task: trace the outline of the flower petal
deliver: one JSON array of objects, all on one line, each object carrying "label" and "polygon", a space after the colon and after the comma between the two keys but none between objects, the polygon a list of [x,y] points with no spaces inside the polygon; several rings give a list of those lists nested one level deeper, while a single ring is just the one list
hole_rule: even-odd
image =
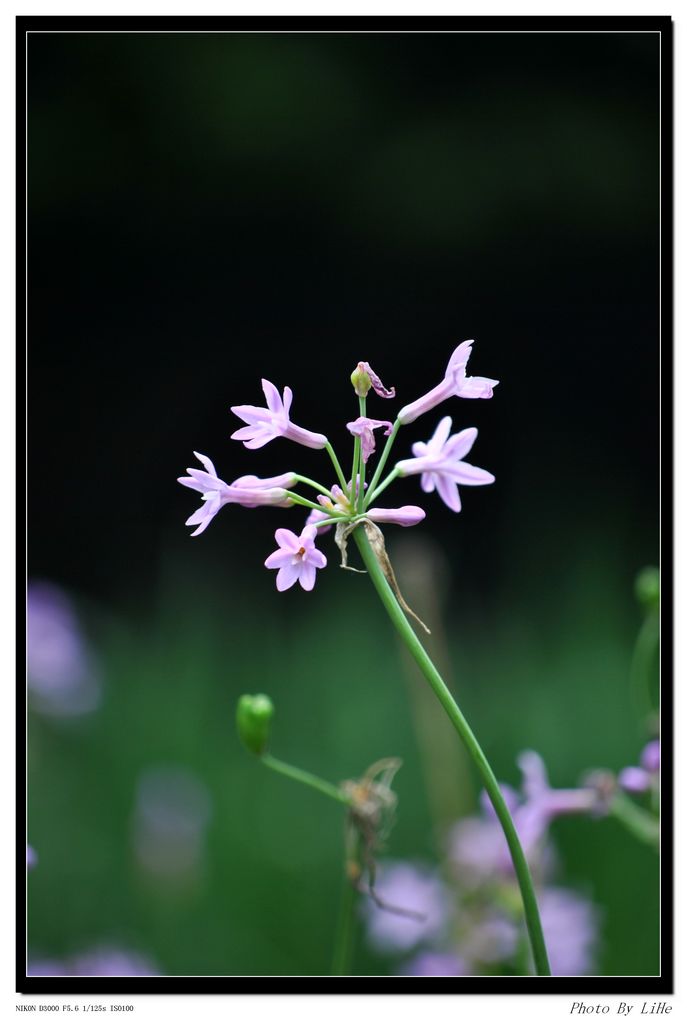
[{"label": "flower petal", "polygon": [[278,528],[275,533],[275,539],[279,547],[291,552],[292,554],[297,552],[301,546],[301,540],[290,530],[283,528]]},{"label": "flower petal", "polygon": [[276,586],[278,591],[282,592],[288,589],[295,584],[299,577],[302,569],[303,563],[299,561],[295,563],[293,562],[284,565],[279,569],[276,579]]},{"label": "flower petal", "polygon": [[462,506],[457,486],[454,481],[442,474],[434,474],[438,494],[449,508],[456,512],[460,512]]},{"label": "flower petal", "polygon": [[314,587],[316,579],[316,569],[315,565],[308,561],[303,561],[300,565],[299,581],[302,588],[307,591],[311,591]]}]

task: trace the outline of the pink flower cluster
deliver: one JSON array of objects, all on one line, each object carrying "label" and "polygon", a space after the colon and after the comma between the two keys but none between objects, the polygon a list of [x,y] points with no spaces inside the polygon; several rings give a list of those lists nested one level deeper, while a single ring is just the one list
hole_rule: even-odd
[{"label": "pink flower cluster", "polygon": [[[335,524],[350,524],[351,529],[365,520],[411,527],[424,519],[425,511],[414,504],[389,509],[373,505],[374,499],[397,477],[419,475],[423,492],[435,491],[449,508],[458,513],[462,507],[457,485],[478,486],[494,482],[493,474],[463,461],[477,438],[477,429],[468,428],[451,435],[452,418],[442,417],[429,441],[412,444],[412,458],[400,460],[384,480],[379,479],[399,429],[451,397],[490,398],[498,381],[484,377],[467,377],[466,368],[473,342],[465,341],[451,355],[443,381],[420,398],[401,409],[395,422],[367,417],[365,403],[370,389],[383,400],[395,398],[395,388],[386,388],[367,362],[360,362],[351,378],[359,399],[360,415],[346,425],[355,440],[353,468],[348,484],[327,436],[294,424],[290,417],[293,393],[287,386],[282,395],[271,381],[261,380],[266,406],[238,405],[231,409],[245,424],[230,435],[251,450],[258,449],[280,436],[311,449],[326,449],[340,482],[329,488],[291,471],[267,479],[247,474],[228,484],[219,477],[212,461],[205,455],[194,453],[203,468],[189,468],[179,483],[201,494],[202,504],[185,522],[195,528],[191,536],[202,534],[223,506],[234,503],[250,509],[263,505],[282,507],[301,505],[311,510],[300,534],[282,528],[275,532],[278,548],[265,560],[265,567],[277,570],[277,589],[283,591],[298,582],[305,591],[313,590],[317,570],[326,567],[327,559],[315,546],[316,536]],[[369,486],[365,481],[366,467],[376,451],[375,430],[382,430],[388,441]],[[315,501],[293,491],[301,483],[316,489]]]}]

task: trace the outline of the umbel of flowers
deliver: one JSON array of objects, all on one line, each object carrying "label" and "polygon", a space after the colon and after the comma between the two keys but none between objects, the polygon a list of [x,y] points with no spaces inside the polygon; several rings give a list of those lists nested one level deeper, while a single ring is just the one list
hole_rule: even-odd
[{"label": "umbel of flowers", "polygon": [[[488,485],[495,480],[490,472],[465,461],[477,439],[477,429],[470,427],[453,432],[451,416],[442,416],[427,439],[412,442],[411,457],[403,458],[384,474],[398,431],[453,398],[489,399],[498,380],[466,374],[473,343],[466,340],[453,351],[442,380],[418,399],[402,407],[394,420],[372,418],[366,413],[369,392],[387,402],[395,398],[395,388],[387,388],[367,362],[359,361],[350,379],[358,399],[358,416],[346,424],[354,442],[350,474],[345,472],[327,436],[296,424],[292,418],[293,391],[286,386],[282,395],[270,381],[262,380],[266,406],[240,405],[231,408],[244,424],[231,436],[253,451],[281,437],[306,447],[327,452],[337,480],[330,486],[291,470],[265,480],[251,474],[228,483],[221,479],[209,457],[196,453],[202,468],[190,468],[178,482],[200,493],[202,504],[187,520],[195,537],[203,532],[225,504],[238,504],[251,509],[263,505],[286,508],[298,505],[310,510],[306,521],[297,531],[281,527],[275,531],[276,549],[267,555],[265,567],[276,572],[276,588],[282,592],[299,583],[303,590],[312,591],[318,571],[326,567],[328,558],[318,549],[319,536],[333,526],[342,566],[347,567],[347,542],[352,535],[369,576],[391,620],[460,737],[481,776],[507,844],[520,893],[536,973],[551,974],[531,872],[510,811],[487,758],[455,700],[405,616],[413,614],[399,592],[379,524],[414,526],[425,518],[425,509],[416,505],[393,507],[379,505],[380,496],[399,477],[418,476],[424,494],[435,492],[454,513],[461,510],[460,487]],[[369,480],[368,472],[381,432],[387,439]],[[297,488],[305,486],[315,493],[306,498]]]},{"label": "umbel of flowers", "polygon": [[[454,350],[442,381],[424,395],[401,409],[395,422],[367,417],[366,402],[370,390],[385,401],[395,398],[395,388],[386,388],[367,362],[360,362],[350,377],[359,400],[359,416],[345,425],[354,439],[351,475],[347,477],[326,435],[296,425],[291,418],[292,390],[286,386],[282,396],[271,381],[261,380],[266,406],[234,405],[231,411],[245,423],[231,435],[253,451],[281,437],[309,448],[327,450],[338,482],[328,486],[290,470],[269,479],[247,474],[228,484],[220,478],[210,457],[194,452],[202,468],[191,467],[179,483],[200,493],[203,504],[187,519],[187,525],[195,527],[192,536],[201,535],[224,505],[235,504],[246,508],[303,506],[311,510],[305,523],[298,531],[282,528],[275,530],[276,549],[266,558],[265,567],[277,570],[276,585],[281,592],[298,583],[306,592],[314,589],[317,571],[327,566],[327,558],[317,547],[318,535],[336,525],[336,539],[345,557],[345,537],[360,524],[394,524],[409,528],[425,519],[425,510],[415,504],[392,508],[377,505],[378,496],[398,477],[419,476],[421,489],[427,494],[436,491],[443,502],[456,513],[462,508],[459,486],[478,486],[494,482],[494,475],[465,461],[478,436],[474,426],[452,433],[452,419],[448,415],[440,419],[429,439],[412,444],[412,457],[399,460],[385,478],[381,477],[400,427],[409,424],[451,398],[491,398],[498,381],[484,377],[468,377],[466,371],[473,341],[465,341]],[[367,468],[376,451],[376,430],[388,438],[371,480],[366,482]],[[303,485],[315,492],[310,499],[295,490]]]}]

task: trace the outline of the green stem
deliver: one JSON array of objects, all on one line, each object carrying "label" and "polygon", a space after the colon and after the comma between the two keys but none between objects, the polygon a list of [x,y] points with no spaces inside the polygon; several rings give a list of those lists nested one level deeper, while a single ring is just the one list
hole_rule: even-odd
[{"label": "green stem", "polygon": [[296,493],[286,489],[286,495],[296,504],[319,511],[323,511],[322,505],[313,502]]},{"label": "green stem", "polygon": [[651,714],[655,710],[651,694],[651,672],[658,649],[659,641],[659,617],[657,611],[651,611],[647,615],[638,633],[633,653],[630,671],[631,687],[637,712],[641,718]]},{"label": "green stem", "polygon": [[348,878],[344,876],[332,967],[332,976],[350,976],[351,961],[353,946],[353,934],[355,898],[356,891]]},{"label": "green stem", "polygon": [[614,817],[628,829],[636,838],[657,848],[659,846],[660,832],[659,822],[656,817],[638,806],[624,794],[618,793],[614,798],[609,809],[609,815]]},{"label": "green stem", "polygon": [[384,468],[399,429],[401,424],[398,418],[394,423],[392,430],[388,438],[379,460],[377,467],[368,488],[368,493],[373,494]]},{"label": "green stem", "polygon": [[327,488],[315,481],[299,474],[295,474],[295,479],[297,482],[301,482],[311,487],[333,500],[334,500],[333,496]]},{"label": "green stem", "polygon": [[327,441],[325,448],[331,460],[341,487],[346,494],[348,485],[339,462],[337,458],[331,443]]},{"label": "green stem", "polygon": [[[358,512],[362,513],[364,508],[365,488],[365,481],[366,465],[362,455],[362,445],[360,441],[359,468],[359,481],[357,495],[357,501],[355,501],[356,489],[356,476],[352,477],[352,492],[351,497],[353,506],[357,505]],[[361,417],[366,417],[366,398],[359,395],[359,413]]]},{"label": "green stem", "polygon": [[385,479],[382,483],[377,486],[375,490],[368,494],[367,503],[367,508],[378,495],[390,485],[399,475],[399,471],[396,467]]},{"label": "green stem", "polygon": [[507,841],[521,893],[525,918],[537,975],[550,975],[550,968],[533,884],[527,861],[510,814],[493,771],[475,736],[439,673],[410,626],[387,581],[364,531],[359,529],[354,531],[354,536],[370,577],[388,614],[418,666],[434,691],[480,773]]},{"label": "green stem", "polygon": [[350,800],[339,788],[311,773],[286,763],[269,754],[265,754],[260,758],[263,764],[280,774],[310,787],[344,805],[350,806]]},{"label": "green stem", "polygon": [[350,488],[347,492],[350,502],[352,508],[355,509],[356,499],[356,484],[359,473],[359,465],[361,461],[361,440],[359,436],[354,437],[354,448],[352,469],[351,476]]}]

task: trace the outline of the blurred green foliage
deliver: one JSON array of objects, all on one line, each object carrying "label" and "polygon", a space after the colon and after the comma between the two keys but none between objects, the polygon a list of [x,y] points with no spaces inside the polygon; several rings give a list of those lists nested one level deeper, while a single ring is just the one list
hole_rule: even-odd
[{"label": "blurred green foliage", "polygon": [[[54,721],[32,714],[29,735],[29,837],[41,860],[29,878],[29,940],[33,954],[63,955],[107,939],[151,953],[166,974],[328,974],[342,878],[343,824],[341,807],[266,770],[241,745],[233,726],[237,697],[245,691],[269,691],[276,708],[272,745],[273,753],[335,782],[358,775],[379,756],[401,756],[404,763],[394,785],[399,797],[398,819],[387,848],[389,857],[437,858],[401,655],[395,636],[365,577],[331,570],[320,577],[315,593],[278,595],[261,569],[244,581],[218,571],[201,582],[190,555],[169,561],[158,603],[146,621],[113,620],[91,611],[91,638],[96,641],[106,674],[106,700],[100,712],[78,721]],[[557,607],[530,581],[516,601],[504,593],[487,606],[473,607],[465,581],[450,593],[445,619],[455,692],[502,780],[517,784],[516,754],[533,747],[545,757],[553,785],[572,786],[587,769],[635,764],[643,739],[642,724],[634,718],[629,691],[629,662],[640,613],[623,589],[624,573],[597,549],[594,558],[560,579]],[[602,973],[632,975],[658,972],[658,859],[611,822],[574,819],[557,822],[552,829],[561,857],[560,880],[589,894],[603,911]],[[144,872],[131,848],[135,792],[140,773],[160,763],[183,765],[207,785],[214,806],[204,860],[197,878],[182,884]],[[354,971],[372,975],[394,969],[358,942]]]}]

